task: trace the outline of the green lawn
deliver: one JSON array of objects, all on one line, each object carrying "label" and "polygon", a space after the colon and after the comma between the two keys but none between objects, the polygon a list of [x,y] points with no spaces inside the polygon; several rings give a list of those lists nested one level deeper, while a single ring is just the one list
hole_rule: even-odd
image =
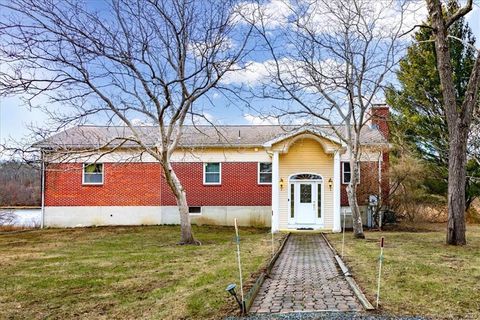
[{"label": "green lawn", "polygon": [[[444,226],[440,227],[436,226],[432,232],[366,232],[366,240],[354,240],[350,234],[346,234],[345,259],[356,279],[371,302],[375,302],[377,266],[379,251],[378,239],[383,235],[385,238],[384,271],[382,279],[381,302],[382,309],[388,313],[399,314],[418,314],[441,318],[457,318],[480,319],[480,226],[467,226],[467,237],[468,245],[464,247],[454,247],[445,245],[445,234]],[[340,254],[342,234],[329,234],[328,238]]]},{"label": "green lawn", "polygon": [[[228,283],[238,281],[233,227],[194,227],[195,236],[202,242],[202,246],[180,246],[175,243],[179,240],[179,228],[175,226],[153,226],[149,227],[117,227],[41,230],[23,233],[0,235],[0,319],[12,318],[38,319],[47,317],[57,319],[74,318],[117,319],[152,318],[156,319],[217,318],[235,310],[235,305],[224,290]],[[270,233],[264,229],[241,228],[242,258],[245,278],[250,278],[269,260],[271,251]]]}]

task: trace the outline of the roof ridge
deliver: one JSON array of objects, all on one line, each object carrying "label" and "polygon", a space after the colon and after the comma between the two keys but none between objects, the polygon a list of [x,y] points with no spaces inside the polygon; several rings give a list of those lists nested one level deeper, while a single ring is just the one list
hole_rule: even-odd
[{"label": "roof ridge", "polygon": [[[283,125],[273,124],[269,125],[247,124],[224,124],[215,126],[206,124],[198,125],[190,124],[185,126],[184,135],[179,143],[185,146],[225,146],[230,143],[236,146],[261,146],[266,142],[283,135],[294,132],[303,131],[310,131],[319,133],[328,139],[335,136],[335,131],[343,133],[345,129],[345,125],[340,124],[334,125],[323,124]],[[49,145],[54,146],[59,145],[72,146],[95,145],[96,141],[113,141],[118,144],[118,138],[129,136],[131,132],[130,127],[123,125],[102,125],[86,124],[76,126],[55,134],[35,144],[40,147]],[[360,139],[360,144],[366,144],[370,143],[379,144],[387,143],[380,130],[364,127]],[[159,126],[153,125],[146,126],[136,126],[136,130],[141,134],[145,144],[155,143],[156,135],[151,133]],[[127,146],[136,144],[133,142],[121,144]]]},{"label": "roof ridge", "polygon": [[[194,125],[188,124],[190,125],[183,125],[183,127],[293,127],[301,126],[310,127],[308,126],[315,127],[328,127],[345,126],[340,124],[331,124],[333,125],[327,124],[217,124],[213,125],[209,124]],[[129,128],[129,125],[105,125],[85,124],[81,124],[83,125],[78,125],[71,128],[88,127],[96,127],[115,128],[113,127],[122,128]],[[136,125],[132,127],[158,127],[158,125]]]}]

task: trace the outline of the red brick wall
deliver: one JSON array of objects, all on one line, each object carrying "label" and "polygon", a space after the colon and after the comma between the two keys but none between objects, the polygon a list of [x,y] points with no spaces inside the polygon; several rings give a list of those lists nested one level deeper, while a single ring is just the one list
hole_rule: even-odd
[{"label": "red brick wall", "polygon": [[[271,185],[258,185],[257,178],[258,163],[254,162],[227,162],[221,164],[221,185],[203,185],[203,163],[175,163],[174,166],[175,171],[185,187],[187,194],[187,201],[190,206],[271,206]],[[164,180],[162,183],[162,205],[176,205],[174,197]]]},{"label": "red brick wall", "polygon": [[379,130],[388,141],[389,138],[389,128],[388,124],[390,112],[389,111],[389,107],[384,105],[385,106],[376,106],[372,107],[370,111],[372,124],[377,125]]},{"label": "red brick wall", "polygon": [[[47,206],[143,206],[176,205],[174,197],[164,179],[159,164],[153,163],[104,163],[104,185],[82,185],[82,164],[49,164],[46,176],[45,202]],[[203,163],[175,163],[174,167],[187,192],[187,201],[190,206],[271,206],[271,185],[258,185],[257,180],[257,162],[252,162],[222,163],[222,185],[203,185]],[[370,194],[376,194],[378,190],[378,162],[361,162],[361,182],[357,192],[359,204],[364,206]],[[388,194],[388,153],[384,153],[383,171],[382,176],[384,195]],[[341,206],[347,206],[346,185],[341,186]]]},{"label": "red brick wall", "polygon": [[[359,205],[364,205],[368,204],[368,197],[372,194],[378,194],[379,189],[378,174],[378,162],[374,161],[369,162],[360,162],[360,182],[357,188],[357,200]],[[388,175],[389,165],[389,156],[388,152],[383,153],[382,172],[382,198],[386,200],[389,192],[389,179]],[[341,206],[349,206],[346,189],[347,184],[342,184],[341,189]],[[343,164],[341,167],[341,182],[343,175]]]},{"label": "red brick wall", "polygon": [[[104,185],[82,185],[82,164],[52,164],[48,166],[46,177],[45,202],[47,206],[141,206],[176,205],[174,197],[163,177],[160,165],[155,163],[104,163]],[[271,205],[271,185],[257,185],[257,162],[239,162],[237,163],[222,163],[222,185],[203,185],[203,163],[174,163],[174,167],[187,192],[187,201],[190,206],[267,206]]]},{"label": "red brick wall", "polygon": [[[379,187],[378,178],[378,162],[361,162],[360,174],[361,180],[357,190],[357,200],[360,206],[368,204],[368,197],[372,194],[378,194]],[[377,126],[382,135],[388,140],[389,138],[389,126],[388,124],[390,113],[388,105],[375,105],[369,110],[370,120],[372,124]],[[388,174],[389,170],[389,151],[384,151],[383,155],[382,170],[382,193],[383,203],[386,204],[388,197],[390,187]],[[341,189],[341,206],[348,206],[348,200],[346,190],[346,184],[342,184]],[[341,172],[343,177],[343,171]],[[343,165],[341,169],[343,170]]]},{"label": "red brick wall", "polygon": [[82,185],[82,164],[48,164],[46,176],[45,201],[46,206],[155,206],[160,205],[160,186],[161,176],[160,165],[153,163],[130,163],[126,164],[104,163],[104,185]]}]

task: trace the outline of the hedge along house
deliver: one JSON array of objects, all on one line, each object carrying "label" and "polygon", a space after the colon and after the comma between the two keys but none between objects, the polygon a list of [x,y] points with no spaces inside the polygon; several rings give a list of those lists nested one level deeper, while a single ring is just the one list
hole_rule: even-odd
[{"label": "hedge along house", "polygon": [[[271,226],[273,231],[304,228],[341,231],[341,210],[349,212],[346,190],[350,177],[350,168],[345,146],[330,126],[233,126],[185,126],[180,145],[172,157],[173,166],[185,189],[193,223],[202,224],[232,225],[235,217],[243,226]],[[165,182],[160,164],[152,157],[138,148],[136,144],[124,139],[132,134],[127,127],[78,126],[67,130],[36,144],[41,149],[44,161],[44,191],[43,222],[45,226],[65,227],[105,225],[179,224],[179,215],[174,196]],[[363,211],[370,195],[388,194],[388,106],[373,107],[370,124],[362,129],[360,142],[362,147],[358,196]],[[136,128],[154,145],[155,127],[144,126]],[[338,125],[337,132],[345,129]]]}]

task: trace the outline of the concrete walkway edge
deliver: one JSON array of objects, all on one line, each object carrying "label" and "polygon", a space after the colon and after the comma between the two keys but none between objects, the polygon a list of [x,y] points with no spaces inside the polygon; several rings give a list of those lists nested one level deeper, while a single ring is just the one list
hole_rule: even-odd
[{"label": "concrete walkway edge", "polygon": [[365,295],[356,282],[349,270],[347,266],[340,257],[335,249],[330,243],[325,235],[322,232],[322,236],[334,254],[335,255],[335,259],[340,268],[341,269],[346,280],[364,308],[368,311],[376,310],[371,303],[370,303]]}]

